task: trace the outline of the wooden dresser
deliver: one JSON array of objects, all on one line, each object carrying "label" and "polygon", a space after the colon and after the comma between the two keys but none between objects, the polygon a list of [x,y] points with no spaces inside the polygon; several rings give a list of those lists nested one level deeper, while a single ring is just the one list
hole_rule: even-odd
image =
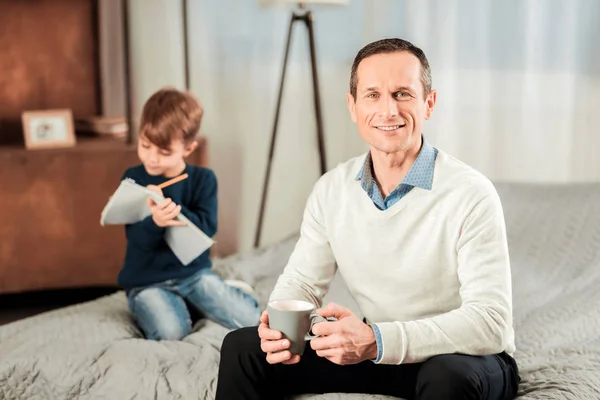
[{"label": "wooden dresser", "polygon": [[[94,139],[85,141],[81,139],[74,148],[30,151],[16,147],[0,146],[0,293],[22,292],[31,290],[115,285],[117,274],[122,265],[125,248],[125,234],[122,226],[100,226],[100,215],[109,197],[119,185],[119,180],[126,168],[139,163],[135,147],[119,141]],[[206,155],[206,139],[201,139],[199,148],[186,160],[193,164],[206,166],[208,162]]]}]

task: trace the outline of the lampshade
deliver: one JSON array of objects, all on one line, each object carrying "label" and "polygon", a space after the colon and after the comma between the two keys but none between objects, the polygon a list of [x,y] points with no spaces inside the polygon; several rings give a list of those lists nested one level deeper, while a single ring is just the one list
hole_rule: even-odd
[{"label": "lampshade", "polygon": [[265,6],[286,5],[284,4],[293,5],[301,4],[306,5],[347,5],[349,0],[259,0],[260,6]]}]

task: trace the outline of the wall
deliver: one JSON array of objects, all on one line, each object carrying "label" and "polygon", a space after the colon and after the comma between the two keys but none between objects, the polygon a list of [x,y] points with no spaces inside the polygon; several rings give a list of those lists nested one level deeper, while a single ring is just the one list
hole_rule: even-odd
[{"label": "wall", "polygon": [[[290,15],[287,9],[261,9],[254,1],[230,3],[231,7],[216,7],[208,1],[191,2],[190,20],[195,21],[190,30],[191,85],[203,100],[207,110],[204,127],[210,139],[213,164],[222,183],[221,208],[221,233],[225,233],[221,245],[225,253],[252,247],[257,223],[283,58]],[[275,242],[299,230],[306,199],[319,175],[318,151],[313,106],[308,42],[305,25],[298,23],[295,27],[287,73],[263,228],[261,244]],[[333,66],[323,60],[327,58],[328,38],[322,34],[324,23],[341,23],[342,19],[336,20],[336,10],[323,9],[316,13],[315,22],[327,165],[329,169],[348,158],[367,151],[348,116],[345,100],[349,67],[353,49],[348,49],[345,59]],[[337,48],[338,54],[343,54],[345,49]]]},{"label": "wall", "polygon": [[[315,9],[316,31],[328,167],[366,150],[348,115],[345,102],[350,67],[357,50],[370,41],[391,36],[406,38],[425,50],[432,66],[434,87],[438,89],[438,104],[432,119],[424,126],[428,140],[496,180],[535,182],[600,181],[600,168],[597,100],[600,96],[600,57],[596,47],[600,40],[600,3],[596,0],[564,1],[422,0],[379,0],[375,2],[351,1],[347,7]],[[260,8],[254,0],[197,0],[189,3],[189,36],[191,88],[202,100],[207,111],[202,130],[210,138],[211,162],[220,180],[220,219],[219,248],[222,254],[252,247],[269,145],[289,14],[285,9]],[[298,230],[306,197],[318,176],[317,148],[314,129],[307,40],[300,25],[295,30],[264,227],[263,243],[273,242]],[[141,0],[133,3],[145,18],[133,34],[133,44],[146,48],[137,50],[135,80],[138,104],[162,83],[182,85],[181,27],[177,26],[179,2],[153,1],[151,6]]]},{"label": "wall", "polygon": [[[245,55],[231,55],[232,59],[223,59],[215,52],[220,44],[214,41],[214,31],[204,23],[207,16],[202,16],[203,23],[199,23],[203,8],[201,2],[189,2],[191,90],[201,99],[206,111],[201,132],[209,138],[211,167],[215,170],[219,179],[219,215],[220,225],[215,248],[219,254],[224,255],[252,246],[265,170],[269,136],[271,130],[280,63],[271,62],[260,77],[253,76],[250,71],[240,74],[228,68],[231,63],[246,63]],[[132,96],[133,113],[138,117],[144,102],[154,91],[165,85],[184,88],[183,46],[181,4],[167,0],[131,0],[130,5],[130,32]],[[263,243],[270,243],[298,230],[306,197],[318,175],[318,163],[316,149],[316,137],[313,121],[303,135],[285,135],[290,125],[306,124],[305,119],[313,118],[311,98],[306,96],[302,101],[296,97],[296,104],[292,107],[288,96],[281,117],[279,138],[274,164],[263,234]],[[295,85],[286,87],[286,94],[311,86],[307,66],[296,63],[288,71]],[[228,105],[228,99],[237,86],[244,89],[237,98],[264,104],[260,113],[247,114],[248,108],[235,104]],[[254,42],[249,19],[248,24],[240,27],[241,32],[229,32],[240,40]],[[283,44],[279,42],[275,51],[267,41],[262,50],[274,59],[281,60]],[[338,153],[351,145],[342,143],[341,147],[327,138],[328,153]],[[308,53],[308,45],[300,40],[293,53],[303,59]],[[211,64],[204,61],[217,56],[223,64]],[[221,93],[221,80],[228,81],[227,93]],[[213,15],[211,19],[213,24],[226,17]],[[325,93],[322,100],[326,104],[335,104],[326,98]],[[354,148],[362,146],[360,141],[354,140]],[[306,78],[301,83],[293,76]],[[245,11],[238,8],[240,18]],[[262,84],[252,86],[254,80]],[[325,113],[331,108],[324,105]],[[339,102],[335,106],[340,113]]]},{"label": "wall", "polygon": [[131,0],[128,2],[129,8],[130,59],[132,94],[131,103],[134,119],[133,123],[137,127],[144,102],[158,89],[164,86],[173,86],[179,89],[184,89],[185,85],[184,68],[183,35],[181,2],[169,0]]},{"label": "wall", "polygon": [[0,143],[23,142],[22,129],[20,120],[22,111],[55,108],[71,108],[75,117],[85,117],[97,114],[100,110],[97,41],[95,28],[96,2],[92,0],[40,0],[33,2],[25,2],[9,0],[0,0]]}]

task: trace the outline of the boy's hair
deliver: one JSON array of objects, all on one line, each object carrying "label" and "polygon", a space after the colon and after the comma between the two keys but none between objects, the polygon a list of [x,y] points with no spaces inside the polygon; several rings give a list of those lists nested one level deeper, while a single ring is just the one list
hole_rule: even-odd
[{"label": "boy's hair", "polygon": [[189,145],[197,138],[203,114],[203,110],[198,100],[190,93],[186,91],[180,91],[174,88],[163,88],[152,95],[146,102],[143,109],[140,124],[140,136],[144,136],[148,140],[155,145],[163,149],[169,149],[172,141],[175,139],[182,139],[185,145]]}]

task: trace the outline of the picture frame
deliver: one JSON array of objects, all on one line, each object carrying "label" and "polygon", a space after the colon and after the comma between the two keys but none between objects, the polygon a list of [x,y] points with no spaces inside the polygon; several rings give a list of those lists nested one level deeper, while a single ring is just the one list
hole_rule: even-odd
[{"label": "picture frame", "polygon": [[71,109],[55,109],[53,110],[40,110],[26,111],[22,113],[23,130],[25,145],[26,149],[43,149],[72,147],[76,145],[76,138],[74,128],[74,121]]}]

